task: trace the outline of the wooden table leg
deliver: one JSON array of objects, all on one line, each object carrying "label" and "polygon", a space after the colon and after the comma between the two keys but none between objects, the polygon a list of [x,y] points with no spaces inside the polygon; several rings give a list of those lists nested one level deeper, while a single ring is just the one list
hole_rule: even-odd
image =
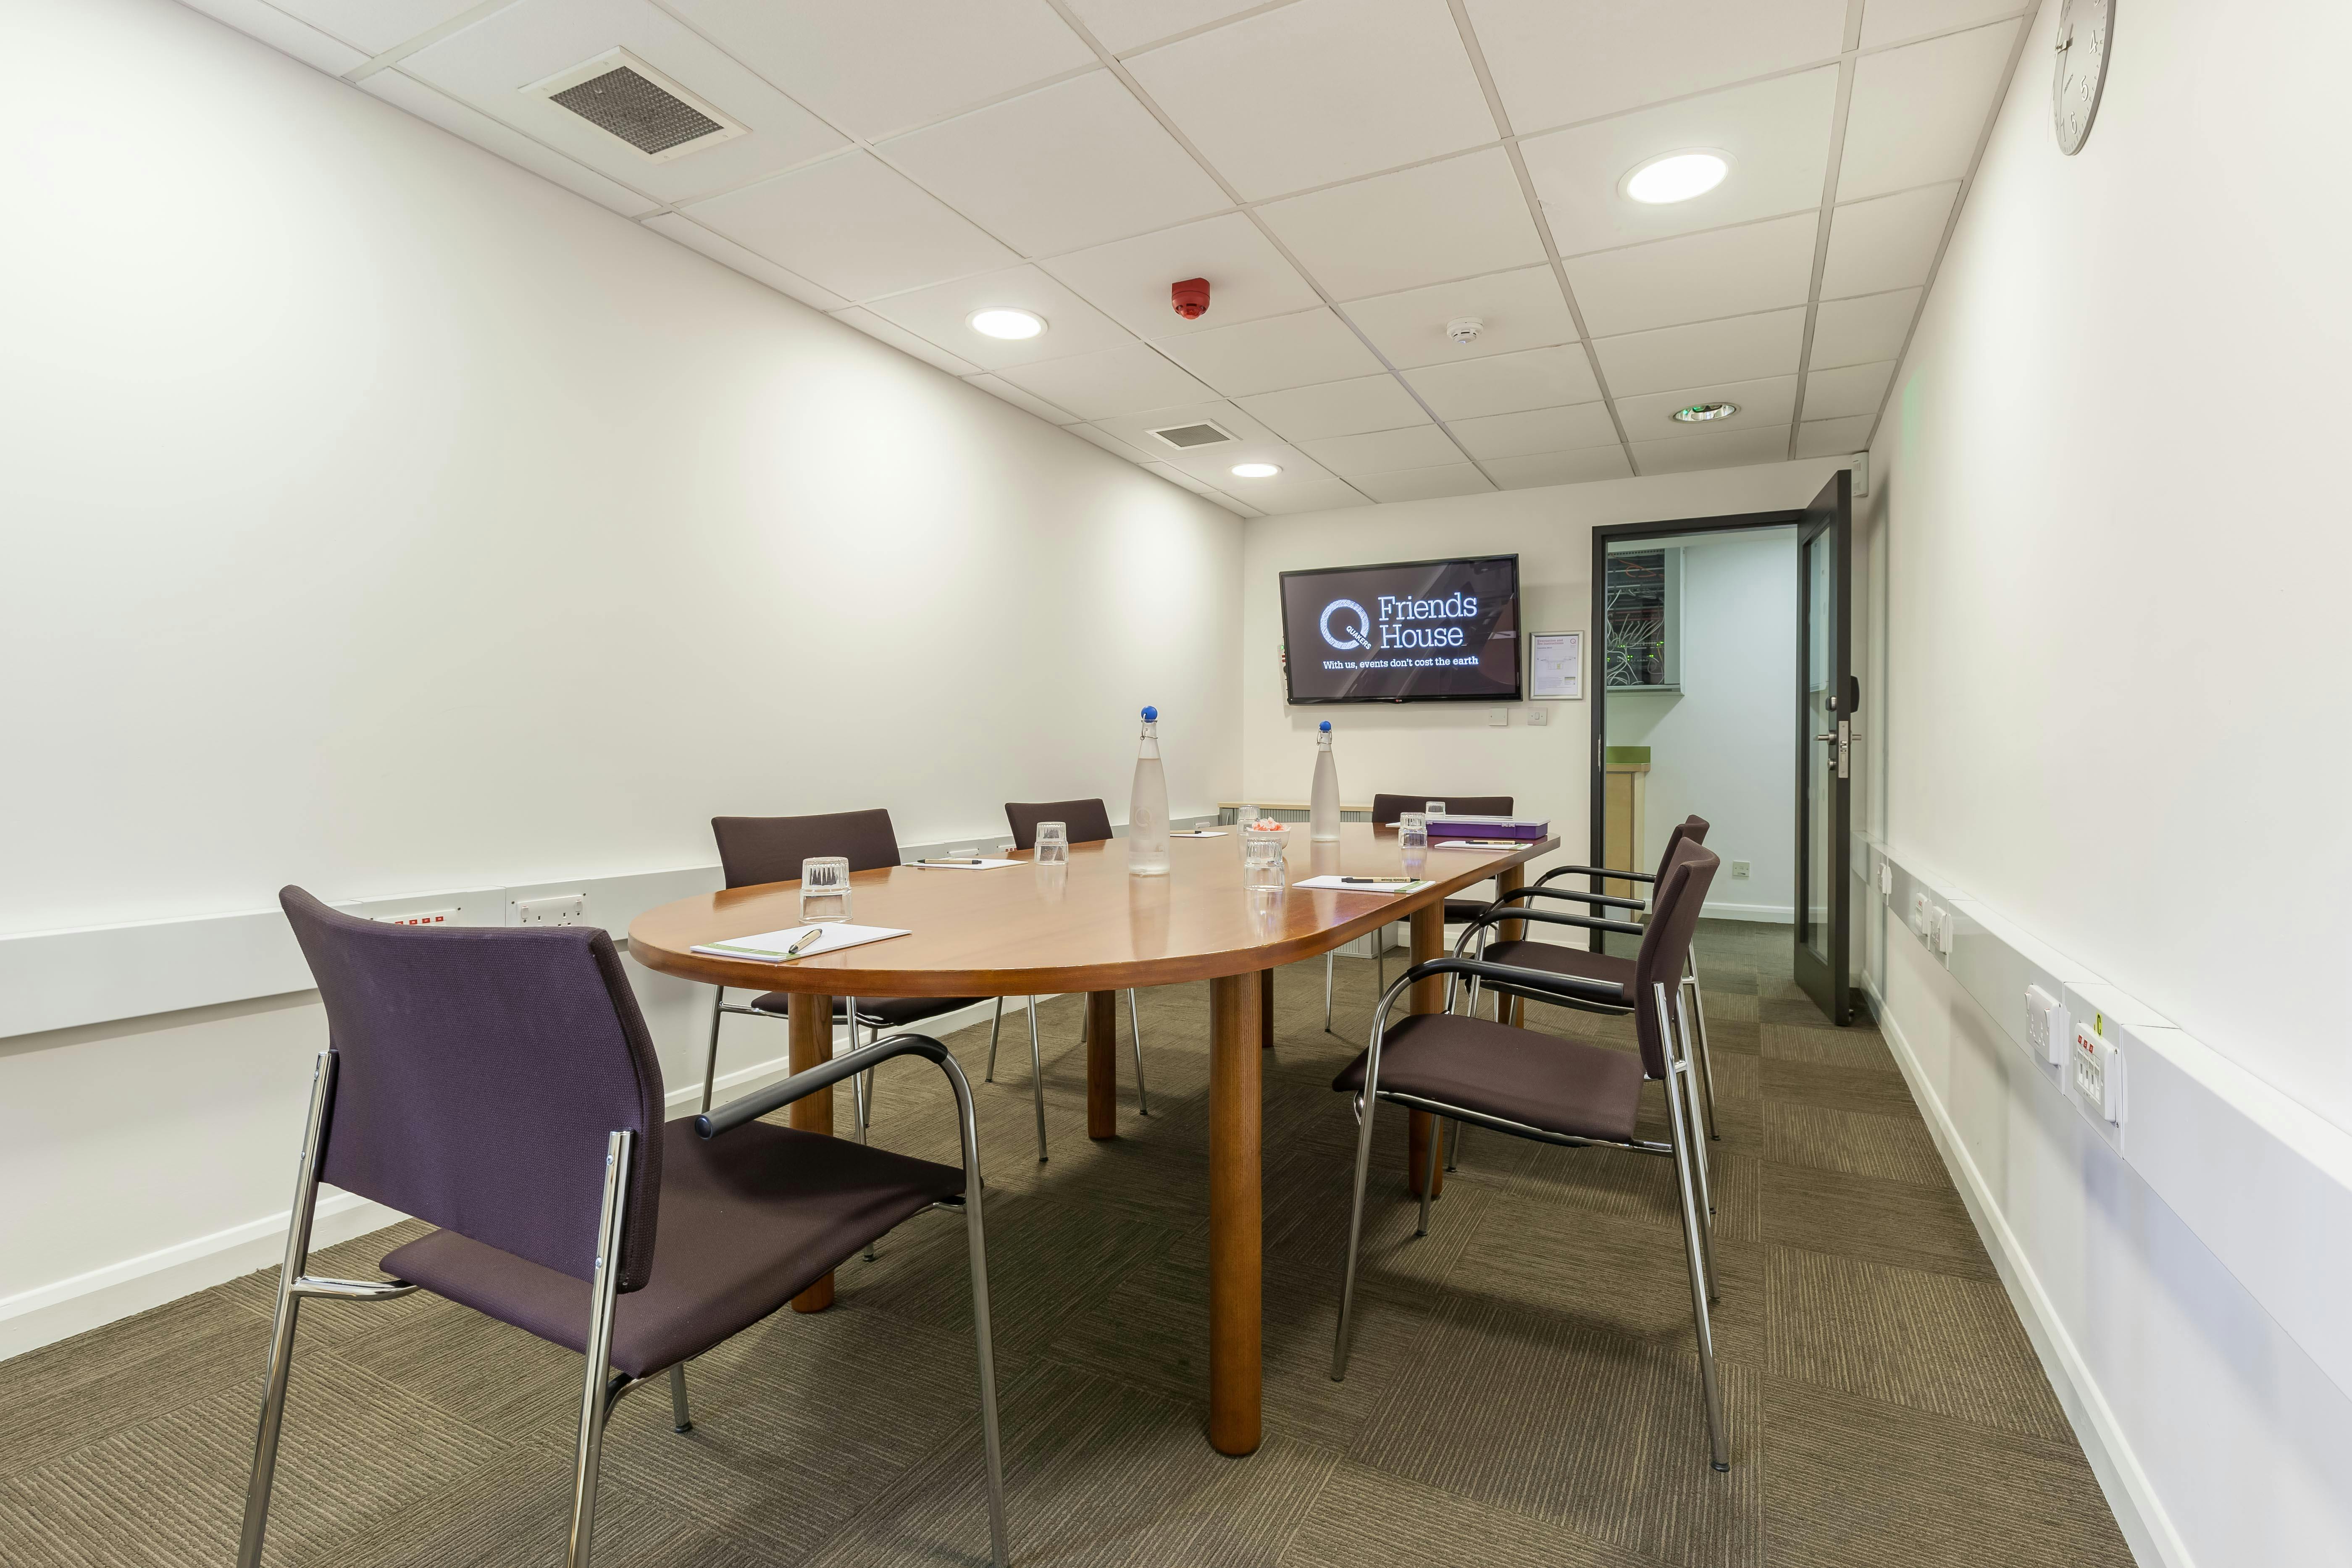
[{"label": "wooden table leg", "polygon": [[1257,972],[1211,980],[1210,1184],[1210,1439],[1216,1451],[1231,1456],[1249,1455],[1261,1444],[1262,1391],[1262,1047],[1257,1037],[1266,973]]},{"label": "wooden table leg", "polygon": [[[1514,866],[1498,874],[1496,879],[1499,894],[1508,894],[1526,886],[1526,873],[1524,866]],[[1527,924],[1524,921],[1500,922],[1497,928],[1497,941],[1519,941],[1525,938]],[[1509,1013],[1510,1021],[1516,1025],[1524,1026],[1524,998],[1513,997]]]},{"label": "wooden table leg", "polygon": [[1261,1048],[1272,1048],[1275,1043],[1272,969],[1261,973],[1259,1014],[1260,1025],[1259,1041]]},{"label": "wooden table leg", "polygon": [[[833,998],[827,994],[793,993],[788,1000],[789,1068],[793,1074],[817,1068],[831,1058],[833,1052]],[[828,1087],[803,1098],[788,1107],[788,1123],[795,1129],[831,1135],[833,1131],[833,1090]],[[793,1310],[809,1314],[825,1310],[835,1302],[834,1275],[827,1274],[792,1300]]]},{"label": "wooden table leg", "polygon": [[[1444,955],[1444,921],[1443,900],[1435,900],[1410,915],[1410,963],[1417,964]],[[1439,1135],[1438,1121],[1427,1112],[1409,1111],[1408,1181],[1410,1193],[1420,1195],[1430,1138]],[[1405,999],[1409,1013],[1439,1013],[1444,1011],[1444,979],[1441,976],[1417,981]],[[1442,1195],[1444,1173],[1443,1159],[1437,1162],[1433,1193]]]},{"label": "wooden table leg", "polygon": [[1091,1140],[1108,1140],[1118,1136],[1117,1117],[1118,1072],[1116,1047],[1118,991],[1087,993],[1087,1132]]}]

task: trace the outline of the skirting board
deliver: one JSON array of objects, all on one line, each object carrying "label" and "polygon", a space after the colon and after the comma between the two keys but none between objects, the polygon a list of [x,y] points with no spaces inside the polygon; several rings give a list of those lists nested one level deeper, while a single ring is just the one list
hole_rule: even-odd
[{"label": "skirting board", "polygon": [[1702,917],[1709,919],[1793,925],[1795,911],[1793,906],[1752,904],[1708,900],[1702,908]]},{"label": "skirting board", "polygon": [[[289,1210],[281,1212],[0,1299],[0,1362],[282,1262]],[[348,1192],[323,1191],[313,1224],[313,1249],[328,1247],[397,1223],[405,1215]],[[761,1087],[788,1074],[789,1058],[781,1056],[719,1076],[716,1087],[722,1099]],[[992,999],[928,1022],[921,1032],[944,1035],[991,1018]],[[700,1084],[696,1082],[667,1091],[667,1106],[673,1118],[698,1109]],[[1027,1006],[1025,997],[1007,997],[1008,1015]],[[846,1030],[836,1031],[835,1049],[846,1047]],[[288,1129],[291,1140],[300,1129]]]},{"label": "skirting board", "polygon": [[2139,1568],[2196,1568],[2103,1394],[1941,1101],[1932,1089],[1911,1046],[1874,984],[1865,981],[1864,992],[1884,1036],[2041,1361]]}]

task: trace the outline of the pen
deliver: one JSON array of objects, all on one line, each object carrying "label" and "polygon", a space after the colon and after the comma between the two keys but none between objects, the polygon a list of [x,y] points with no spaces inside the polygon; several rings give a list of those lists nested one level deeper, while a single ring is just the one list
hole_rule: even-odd
[{"label": "pen", "polygon": [[1377,885],[1409,885],[1420,879],[1412,878],[1375,878],[1342,876],[1339,879],[1342,883]]},{"label": "pen", "polygon": [[980,858],[931,858],[918,862],[919,865],[950,865],[977,866],[983,863]]},{"label": "pen", "polygon": [[813,926],[784,950],[783,957],[788,958],[797,956],[806,948],[814,944],[821,936],[824,928],[821,926]]}]

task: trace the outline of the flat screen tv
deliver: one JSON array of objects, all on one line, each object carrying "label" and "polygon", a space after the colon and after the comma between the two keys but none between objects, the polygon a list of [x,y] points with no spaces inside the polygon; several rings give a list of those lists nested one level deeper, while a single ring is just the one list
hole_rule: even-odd
[{"label": "flat screen tv", "polygon": [[1438,700],[1517,701],[1522,696],[1517,554],[1286,572],[1280,574],[1288,699],[1294,704]]}]

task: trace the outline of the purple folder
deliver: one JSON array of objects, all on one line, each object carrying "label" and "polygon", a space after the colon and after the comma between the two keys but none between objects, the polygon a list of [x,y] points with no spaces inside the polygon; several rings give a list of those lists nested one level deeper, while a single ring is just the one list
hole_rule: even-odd
[{"label": "purple folder", "polygon": [[1546,821],[1495,816],[1448,816],[1431,818],[1427,828],[1433,839],[1505,839],[1532,841],[1549,837],[1549,825]]}]

